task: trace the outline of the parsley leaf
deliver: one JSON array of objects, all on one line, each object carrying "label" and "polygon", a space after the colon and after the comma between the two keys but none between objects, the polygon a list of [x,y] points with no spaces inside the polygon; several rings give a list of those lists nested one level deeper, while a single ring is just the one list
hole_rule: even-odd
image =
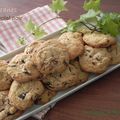
[{"label": "parsley leaf", "polygon": [[63,11],[66,11],[67,10],[65,6],[67,2],[68,1],[60,0],[52,0],[52,4],[50,6],[52,10],[58,14]]},{"label": "parsley leaf", "polygon": [[81,15],[80,17],[80,21],[86,21],[92,19],[92,20],[96,20],[98,18],[95,16],[100,15],[100,13],[102,12],[98,11],[97,12],[92,9],[91,9],[86,13]]},{"label": "parsley leaf", "polygon": [[80,26],[80,24],[81,24],[79,20],[74,20],[76,21],[70,20],[67,22],[67,27],[61,32],[65,32],[70,31],[68,32],[73,32],[77,31]]},{"label": "parsley leaf", "polygon": [[99,11],[100,9],[101,0],[88,0],[90,1],[86,0],[85,1],[83,7],[85,11],[87,11],[91,9],[96,10],[94,11]]},{"label": "parsley leaf", "polygon": [[103,33],[108,33],[112,35],[113,36],[118,36],[116,35],[120,34],[120,15],[119,14],[109,13],[104,13],[101,19],[99,20],[97,25],[98,25]]},{"label": "parsley leaf", "polygon": [[36,39],[38,39],[42,37],[42,36],[46,34],[44,30],[32,22],[32,20],[29,20],[25,25],[25,29],[29,32],[34,35]]},{"label": "parsley leaf", "polygon": [[32,32],[34,29],[35,24],[31,21],[33,20],[29,20],[25,25],[25,28],[28,32]]},{"label": "parsley leaf", "polygon": [[84,6],[83,8],[88,12],[86,13],[81,15],[80,18],[74,21],[71,21],[65,29],[64,31],[73,31],[71,32],[79,31],[79,29],[82,25],[86,27],[90,30],[92,31],[96,31],[112,35],[113,36],[115,36],[120,35],[120,14],[118,13],[105,13],[100,10],[100,4],[101,0],[87,0],[84,2]]},{"label": "parsley leaf", "polygon": [[34,35],[36,39],[38,39],[45,35],[46,33],[45,34],[44,30],[37,26],[35,26],[35,28],[32,34]]},{"label": "parsley leaf", "polygon": [[26,41],[24,37],[20,37],[17,41],[17,44],[20,45],[25,45],[26,43]]}]

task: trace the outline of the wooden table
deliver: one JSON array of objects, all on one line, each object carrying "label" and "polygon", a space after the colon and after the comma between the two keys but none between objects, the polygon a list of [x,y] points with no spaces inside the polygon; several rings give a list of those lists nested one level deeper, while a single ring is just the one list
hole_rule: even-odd
[{"label": "wooden table", "polygon": [[[120,120],[120,69],[118,69],[103,78],[102,78],[90,85],[84,88],[73,95],[70,96],[61,101],[50,111],[49,111],[44,120]],[[4,16],[11,15],[9,16],[19,15],[39,6],[42,6],[46,4],[49,4],[51,0],[0,0],[0,8],[13,8],[16,10],[13,12],[1,12],[0,10],[0,16]],[[83,6],[83,0],[68,0],[68,10],[66,13],[62,13],[61,15],[65,20],[78,18],[81,13],[83,13],[82,4]],[[103,0],[102,3],[102,7],[104,11],[112,11],[119,12],[120,10],[120,0]],[[33,118],[29,118],[26,120],[36,120]]]}]

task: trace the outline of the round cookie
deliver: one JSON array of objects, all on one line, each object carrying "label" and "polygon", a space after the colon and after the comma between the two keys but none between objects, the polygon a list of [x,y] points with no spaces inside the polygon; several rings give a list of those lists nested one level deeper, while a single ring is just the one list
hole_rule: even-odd
[{"label": "round cookie", "polygon": [[83,41],[88,45],[94,47],[107,47],[116,43],[116,39],[113,37],[107,34],[108,35],[106,35],[102,33],[95,32],[91,33],[88,33],[83,36]]},{"label": "round cookie", "polygon": [[111,64],[119,64],[120,62],[120,43],[118,41],[116,45],[111,45],[113,46],[108,47],[108,51],[111,55],[112,57]]},{"label": "round cookie", "polygon": [[82,35],[80,33],[76,32],[67,32],[65,33],[64,33],[60,36],[58,40],[67,47],[69,53],[70,59],[70,60],[74,59],[78,56],[83,54],[84,50],[84,43],[82,37]]},{"label": "round cookie", "polygon": [[39,96],[44,92],[44,88],[42,84],[39,80],[33,80],[31,81],[23,83],[20,83],[16,81],[13,81],[13,82],[10,89],[9,94],[9,99],[12,105],[13,105],[20,110],[25,110],[25,109],[30,107],[37,98]]},{"label": "round cookie", "polygon": [[10,61],[10,63],[8,65],[7,71],[10,76],[15,80],[19,82],[24,82],[36,79],[37,78],[41,75],[40,74],[36,67],[33,63],[29,55],[22,53],[17,55]]},{"label": "round cookie", "polygon": [[110,52],[109,54],[106,48],[94,48],[86,45],[85,48],[85,52],[81,57],[80,55],[80,59],[79,62],[80,60],[80,65],[83,70],[87,72],[94,73],[102,73],[107,69],[110,64],[111,60],[111,57]]},{"label": "round cookie", "polygon": [[0,91],[1,91],[9,89],[12,82],[12,77],[11,79],[10,75],[8,75],[7,70],[8,63],[6,61],[2,60],[0,60]]},{"label": "round cookie", "polygon": [[[16,112],[11,114],[12,115],[9,115],[2,120],[15,120],[22,115],[23,111],[16,111]],[[9,114],[11,113],[7,113]]]},{"label": "round cookie", "polygon": [[56,92],[54,91],[48,90],[46,87],[42,95],[41,94],[39,98],[38,96],[38,99],[34,102],[37,104],[44,104],[50,101],[56,94]]},{"label": "round cookie", "polygon": [[90,33],[94,32],[85,26],[82,26],[78,29],[78,33],[79,32],[83,35],[89,33]]},{"label": "round cookie", "polygon": [[47,76],[45,76],[47,77],[43,79],[43,82],[47,88],[51,90],[56,91],[62,90],[70,87],[76,85],[85,81],[88,79],[88,73],[86,73],[80,70],[79,63],[75,61],[75,63],[69,64],[66,69],[67,70],[65,70],[61,73],[54,73]]},{"label": "round cookie", "polygon": [[23,112],[18,110],[18,109],[11,105],[8,98],[8,92],[10,91],[1,91],[0,94],[0,120],[11,120],[15,119],[20,116]]},{"label": "round cookie", "polygon": [[0,91],[0,113],[5,107],[5,102],[8,96],[9,91]]},{"label": "round cookie", "polygon": [[24,53],[26,54],[30,54],[34,53],[35,50],[39,47],[40,47],[40,45],[45,41],[41,40],[39,41],[35,41],[30,44],[25,48]]},{"label": "round cookie", "polygon": [[69,62],[69,55],[65,46],[60,43],[56,40],[49,40],[47,41],[46,41],[34,52],[33,56],[33,60],[35,64],[40,72],[41,73],[44,75],[45,75],[55,72],[59,72],[63,71],[66,67],[66,66]]},{"label": "round cookie", "polygon": [[82,70],[79,63],[79,59],[77,62],[77,60],[73,60],[72,62],[71,60],[71,64],[75,67],[77,67],[75,68],[79,70],[79,74],[77,75],[79,75],[79,79],[81,83],[87,81],[88,79],[89,73]]}]

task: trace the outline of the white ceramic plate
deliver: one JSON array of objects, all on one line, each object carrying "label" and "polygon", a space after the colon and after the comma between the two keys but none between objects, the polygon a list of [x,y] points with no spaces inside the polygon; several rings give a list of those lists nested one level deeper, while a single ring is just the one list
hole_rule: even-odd
[{"label": "white ceramic plate", "polygon": [[[18,120],[22,120],[32,115],[41,111],[47,107],[53,104],[54,103],[55,103],[68,96],[72,94],[82,88],[97,80],[107,74],[120,67],[120,64],[117,65],[114,65],[109,67],[107,71],[102,74],[98,75],[91,74],[89,78],[89,80],[84,83],[77,86],[72,87],[66,90],[59,92],[58,93],[51,101],[43,105],[34,105],[30,108],[27,110],[25,111],[27,112],[23,113],[23,115],[16,119]],[[17,54],[18,54],[24,51],[24,48],[27,46],[24,46],[20,48],[2,57],[0,57],[0,59],[10,60],[8,59],[10,59]],[[57,32],[51,35],[48,35],[43,38],[43,39],[47,40],[46,39],[50,38],[54,38],[58,36],[59,36],[60,32],[61,31],[57,31]]]}]

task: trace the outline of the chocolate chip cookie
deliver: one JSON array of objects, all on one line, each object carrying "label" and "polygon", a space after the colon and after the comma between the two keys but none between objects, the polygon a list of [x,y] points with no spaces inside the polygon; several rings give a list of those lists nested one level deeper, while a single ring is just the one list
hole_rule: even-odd
[{"label": "chocolate chip cookie", "polygon": [[81,83],[82,83],[88,80],[89,74],[89,73],[82,70],[79,63],[79,60],[74,60],[69,63],[71,64],[75,67],[77,67],[75,68],[79,70],[79,74],[77,75],[79,75],[79,79]]},{"label": "chocolate chip cookie", "polygon": [[63,71],[66,67],[66,66],[69,62],[69,55],[67,51],[66,47],[56,40],[48,40],[44,42],[35,52],[33,56],[33,60],[35,64],[40,72],[41,73],[44,75],[45,75],[55,72],[59,72]]},{"label": "chocolate chip cookie", "polygon": [[40,47],[40,46],[44,41],[45,40],[41,40],[39,41],[35,41],[30,44],[25,48],[24,53],[26,54],[30,54],[34,53],[35,50],[39,47]]},{"label": "chocolate chip cookie", "polygon": [[17,55],[10,61],[10,63],[8,65],[7,71],[10,76],[15,80],[19,82],[24,82],[32,80],[37,78],[41,75],[40,74],[36,67],[33,63],[29,55],[22,53]]},{"label": "chocolate chip cookie", "polygon": [[0,91],[0,111],[2,111],[3,110],[5,106],[5,102],[8,96],[9,91]]},{"label": "chocolate chip cookie", "polygon": [[70,87],[76,85],[85,81],[88,79],[88,74],[80,70],[79,63],[75,61],[75,63],[70,63],[64,71],[60,73],[54,73],[47,76],[43,79],[43,82],[47,88],[51,90],[56,91],[62,90]]},{"label": "chocolate chip cookie", "polygon": [[0,91],[1,91],[9,89],[12,82],[12,77],[11,79],[10,75],[8,75],[7,70],[8,63],[6,61],[2,60],[0,60]]},{"label": "chocolate chip cookie", "polygon": [[118,43],[115,45],[111,45],[113,46],[108,47],[108,51],[111,55],[112,57],[111,64],[119,64],[120,62],[120,42],[116,42]]},{"label": "chocolate chip cookie", "polygon": [[0,120],[11,120],[15,119],[20,116],[23,112],[24,111],[20,111],[16,108],[10,104],[8,97],[8,92],[10,91],[1,91],[0,94]]},{"label": "chocolate chip cookie", "polygon": [[107,47],[116,43],[116,39],[113,37],[107,34],[107,35],[102,33],[94,32],[92,33],[88,33],[83,36],[83,41],[88,45],[94,47]]},{"label": "chocolate chip cookie", "polygon": [[106,48],[94,48],[86,45],[85,48],[85,53],[81,56],[80,57],[80,65],[83,70],[91,73],[102,73],[107,69],[110,64],[111,60],[111,57],[110,52],[109,54]]},{"label": "chocolate chip cookie", "polygon": [[44,104],[50,101],[56,94],[56,92],[54,91],[48,90],[46,87],[42,95],[40,95],[40,98],[39,96],[35,103],[38,104]]},{"label": "chocolate chip cookie", "polygon": [[80,33],[76,32],[67,32],[65,33],[64,33],[60,36],[58,40],[67,47],[69,53],[70,59],[71,60],[77,57],[78,56],[83,54],[84,50],[84,43],[82,37],[82,35]]},{"label": "chocolate chip cookie", "polygon": [[37,98],[39,96],[44,92],[44,88],[42,84],[39,80],[33,80],[31,81],[23,83],[20,83],[16,81],[13,82],[10,89],[9,94],[9,99],[12,105],[13,105],[20,110],[24,110],[32,105],[33,103]]}]

